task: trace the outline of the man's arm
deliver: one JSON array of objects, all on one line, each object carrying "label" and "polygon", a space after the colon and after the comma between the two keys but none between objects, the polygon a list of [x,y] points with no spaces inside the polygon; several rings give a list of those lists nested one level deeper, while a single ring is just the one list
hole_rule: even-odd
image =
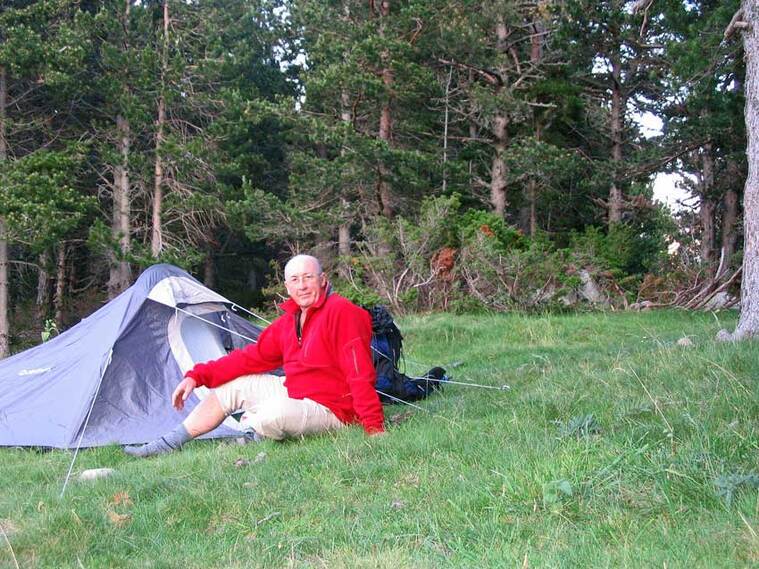
[{"label": "man's arm", "polygon": [[340,366],[347,380],[352,396],[354,409],[366,433],[373,434],[384,432],[384,415],[381,403],[375,388],[376,372],[372,362],[370,345],[371,339],[371,318],[366,311],[354,305],[350,305],[339,315],[337,332]]},{"label": "man's arm", "polygon": [[196,385],[203,385],[210,388],[216,387],[243,375],[254,373],[259,373],[272,370],[282,365],[282,352],[277,336],[277,321],[263,331],[256,342],[241,349],[235,350],[227,355],[212,361],[197,364],[185,374],[185,378],[189,378],[195,381]]}]

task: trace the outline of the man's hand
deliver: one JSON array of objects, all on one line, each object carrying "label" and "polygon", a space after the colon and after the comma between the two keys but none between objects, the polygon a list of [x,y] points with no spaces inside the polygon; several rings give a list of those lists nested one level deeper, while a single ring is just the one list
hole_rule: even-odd
[{"label": "man's hand", "polygon": [[197,386],[197,382],[192,378],[186,376],[174,391],[172,395],[172,403],[175,409],[179,411],[183,409],[185,401]]}]

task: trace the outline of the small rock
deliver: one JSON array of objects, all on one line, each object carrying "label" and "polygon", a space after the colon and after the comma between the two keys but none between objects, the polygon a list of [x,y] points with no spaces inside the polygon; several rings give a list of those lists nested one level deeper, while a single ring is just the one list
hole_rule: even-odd
[{"label": "small rock", "polygon": [[397,414],[389,418],[388,421],[391,425],[398,425],[404,422],[410,418],[414,415],[414,411],[406,411]]},{"label": "small rock", "polygon": [[242,458],[239,458],[235,461],[234,466],[238,468],[246,467],[250,465],[250,461],[247,460]]},{"label": "small rock", "polygon": [[259,452],[254,459],[253,463],[260,463],[264,461],[268,455],[264,452]]},{"label": "small rock", "polygon": [[405,502],[397,499],[391,503],[391,507],[394,509],[401,509],[405,507]]},{"label": "small rock", "polygon": [[677,345],[683,347],[691,347],[694,345],[692,341],[689,337],[685,336],[685,337],[681,338],[677,341]]},{"label": "small rock", "polygon": [[88,481],[97,479],[104,478],[111,476],[116,473],[116,470],[111,468],[99,468],[95,469],[89,469],[84,471],[79,475],[78,479],[80,482],[84,481]]}]

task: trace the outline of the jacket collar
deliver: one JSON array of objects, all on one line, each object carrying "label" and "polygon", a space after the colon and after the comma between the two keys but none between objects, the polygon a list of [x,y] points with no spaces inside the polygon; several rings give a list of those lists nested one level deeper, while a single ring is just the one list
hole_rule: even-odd
[{"label": "jacket collar", "polygon": [[[322,291],[322,293],[316,303],[309,308],[309,310],[318,309],[322,307],[332,292],[331,287],[331,283],[327,282]],[[297,303],[291,298],[278,305],[280,309],[289,314],[297,314],[301,310]]]}]

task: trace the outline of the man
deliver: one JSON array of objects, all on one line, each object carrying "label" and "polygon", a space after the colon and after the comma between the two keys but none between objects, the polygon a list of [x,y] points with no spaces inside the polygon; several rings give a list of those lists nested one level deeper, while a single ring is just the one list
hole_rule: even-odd
[{"label": "man", "polygon": [[[186,442],[216,428],[230,413],[245,410],[240,422],[254,430],[258,437],[280,439],[338,429],[349,423],[360,422],[368,435],[384,433],[384,417],[382,407],[374,387],[375,375],[371,354],[371,318],[366,311],[331,291],[318,259],[307,255],[296,255],[285,266],[285,286],[290,298],[280,306],[285,312],[262,332],[257,342],[211,362],[200,363],[187,373],[172,395],[172,403],[179,411],[196,386],[205,385],[213,390],[177,428],[163,436],[142,446],[125,447],[124,451],[133,456],[146,457],[177,450]],[[262,373],[279,367],[284,367],[285,378]]]}]

